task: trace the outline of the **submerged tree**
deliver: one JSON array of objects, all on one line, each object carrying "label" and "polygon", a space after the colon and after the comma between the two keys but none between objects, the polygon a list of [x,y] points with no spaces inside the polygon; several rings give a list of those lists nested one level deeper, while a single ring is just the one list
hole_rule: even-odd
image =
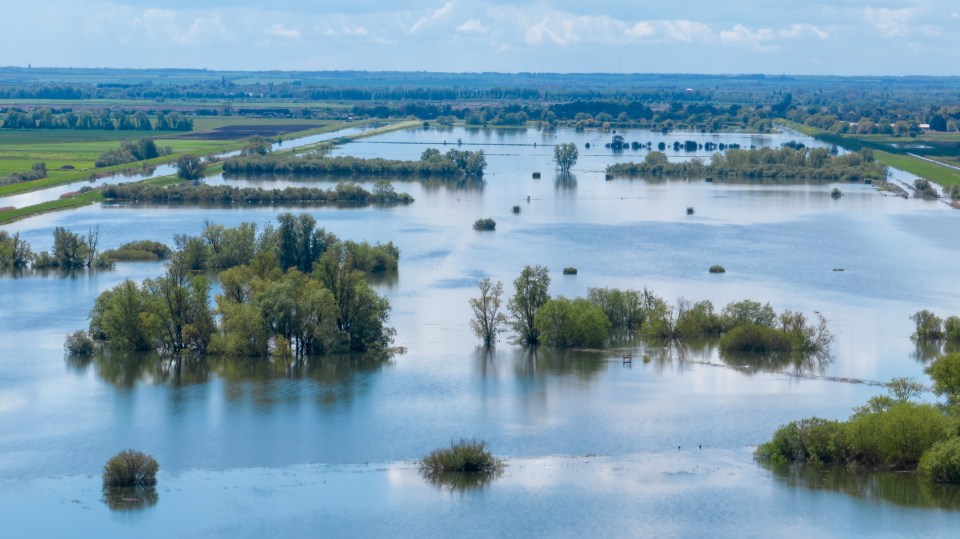
[{"label": "submerged tree", "polygon": [[206,166],[197,155],[190,154],[185,154],[177,160],[176,165],[178,172],[178,177],[185,180],[197,182],[204,177]]},{"label": "submerged tree", "polygon": [[515,294],[508,302],[508,309],[513,316],[512,326],[517,335],[516,339],[520,343],[526,345],[536,345],[539,341],[539,331],[535,324],[536,311],[550,299],[548,291],[550,282],[547,268],[539,265],[535,267],[526,266],[514,282]]},{"label": "submerged tree", "polygon": [[563,144],[559,144],[554,147],[554,160],[558,168],[562,174],[568,173],[573,165],[577,162],[578,156],[578,151],[576,145],[572,143],[565,143]]},{"label": "submerged tree", "polygon": [[489,347],[495,343],[497,335],[504,330],[503,326],[507,321],[506,316],[500,311],[503,291],[502,281],[494,283],[487,277],[477,283],[480,293],[479,297],[470,299],[470,305],[474,315],[470,323],[472,330],[476,336],[482,340],[484,346]]}]

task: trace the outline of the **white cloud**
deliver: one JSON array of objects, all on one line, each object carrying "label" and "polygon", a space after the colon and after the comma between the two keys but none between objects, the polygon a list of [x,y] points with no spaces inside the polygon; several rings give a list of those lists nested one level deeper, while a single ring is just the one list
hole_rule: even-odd
[{"label": "white cloud", "polygon": [[625,30],[625,34],[629,37],[634,38],[644,38],[653,36],[656,32],[655,26],[651,23],[646,21],[639,21]]},{"label": "white cloud", "polygon": [[914,10],[910,8],[897,9],[868,7],[863,10],[867,21],[871,24],[883,35],[887,37],[900,37],[904,36],[910,32],[911,28],[910,22],[914,15]]},{"label": "white cloud", "polygon": [[793,24],[788,27],[778,31],[777,35],[782,38],[799,38],[809,36],[815,37],[821,39],[825,39],[829,36],[826,32],[814,25],[808,24]]},{"label": "white cloud", "polygon": [[490,28],[483,25],[481,21],[477,19],[470,19],[455,28],[456,30],[461,33],[485,34],[489,32]]},{"label": "white cloud", "polygon": [[709,38],[712,34],[711,29],[705,24],[688,20],[675,20],[671,21],[663,21],[667,35],[671,40],[689,42],[695,39],[704,39]]},{"label": "white cloud", "polygon": [[294,28],[290,28],[281,23],[275,23],[265,30],[265,32],[268,36],[292,40],[299,40],[302,38],[300,31]]},{"label": "white cloud", "polygon": [[176,11],[152,8],[144,11],[140,18],[134,20],[135,25],[142,24],[149,39],[156,41],[170,41],[182,45],[197,45],[225,38],[230,34],[221,20],[219,14],[196,17],[189,25],[185,25],[179,20]]},{"label": "white cloud", "polygon": [[445,5],[437,9],[430,14],[421,18],[414,23],[410,30],[411,33],[415,34],[446,18],[452,13],[454,6],[453,2],[447,2]]}]

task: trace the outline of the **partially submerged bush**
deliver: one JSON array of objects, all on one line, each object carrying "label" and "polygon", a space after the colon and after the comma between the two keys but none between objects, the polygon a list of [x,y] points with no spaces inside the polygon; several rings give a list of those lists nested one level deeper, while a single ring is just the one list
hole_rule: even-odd
[{"label": "partially submerged bush", "polygon": [[94,341],[86,331],[79,330],[67,335],[64,345],[65,351],[69,354],[75,356],[84,356],[91,355],[94,350]]},{"label": "partially submerged bush", "polygon": [[563,274],[566,275],[576,275],[578,272],[577,268],[573,267],[565,267],[563,270]]},{"label": "partially submerged bush", "polygon": [[722,336],[719,342],[720,349],[724,351],[769,353],[774,352],[789,352],[793,347],[792,341],[785,332],[772,328],[752,324],[735,327]]},{"label": "partially submerged bush", "polygon": [[725,273],[725,270],[726,271],[724,267],[720,265],[713,265],[708,269],[709,273]]},{"label": "partially submerged bush", "polygon": [[144,453],[133,450],[124,450],[108,460],[103,471],[103,483],[105,487],[127,487],[150,486],[156,484],[156,475],[159,465],[154,458]]},{"label": "partially submerged bush", "polygon": [[840,199],[843,195],[843,194],[839,188],[836,187],[835,186],[831,192],[831,197],[835,199]]},{"label": "partially submerged bush", "polygon": [[931,481],[945,483],[960,483],[960,437],[954,437],[935,444],[922,455],[917,469],[920,474]]},{"label": "partially submerged bush", "polygon": [[468,473],[491,474],[501,471],[505,463],[491,454],[486,448],[486,443],[478,440],[461,438],[458,442],[452,442],[449,448],[435,450],[421,460],[419,466],[422,474],[428,476],[451,473]]},{"label": "partially submerged bush", "polygon": [[473,225],[473,229],[479,231],[491,231],[495,230],[496,226],[496,222],[491,218],[486,218],[482,219],[478,219]]}]

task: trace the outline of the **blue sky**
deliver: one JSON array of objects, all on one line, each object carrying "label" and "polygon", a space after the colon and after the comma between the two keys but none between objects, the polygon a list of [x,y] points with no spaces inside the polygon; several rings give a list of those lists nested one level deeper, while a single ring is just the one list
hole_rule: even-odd
[{"label": "blue sky", "polygon": [[79,67],[176,67],[254,70],[319,70],[338,69],[445,71],[619,72],[928,75],[959,75],[957,53],[960,49],[960,2],[940,0],[850,0],[791,2],[776,0],[637,0],[625,1],[549,0],[530,2],[495,0],[329,0],[325,1],[175,0],[158,1],[128,0],[4,0],[5,31],[0,34],[0,65]]}]

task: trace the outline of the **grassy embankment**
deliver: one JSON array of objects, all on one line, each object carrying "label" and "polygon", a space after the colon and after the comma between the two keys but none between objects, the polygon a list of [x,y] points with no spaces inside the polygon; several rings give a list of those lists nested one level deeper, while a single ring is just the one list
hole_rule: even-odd
[{"label": "grassy embankment", "polygon": [[[127,169],[136,169],[175,161],[178,156],[187,153],[207,155],[239,149],[246,143],[246,139],[260,128],[272,133],[279,129],[288,130],[283,137],[292,139],[366,124],[371,122],[316,121],[227,117],[200,118],[195,119],[194,131],[187,133],[125,131],[37,130],[0,130],[0,176],[29,169],[34,163],[46,162],[49,177],[38,180],[0,186],[0,197],[34,191],[87,179],[93,174],[100,175],[114,174]],[[170,147],[174,153],[156,159],[101,168],[93,167],[97,157],[105,151],[117,148],[123,139],[153,137],[159,147]],[[73,170],[59,170],[65,166],[71,166]]]},{"label": "grassy embankment", "polygon": [[[80,207],[104,201],[98,190],[94,190],[71,197],[42,203],[12,210],[0,211],[0,225],[10,223],[28,217],[50,212]],[[358,139],[381,134],[390,131],[418,126],[422,122],[416,121],[403,121],[360,133],[341,137],[328,141],[298,148],[298,153],[323,144],[343,144]],[[368,122],[359,121],[350,123],[340,122],[335,122],[328,126],[321,128],[298,132],[286,135],[291,139],[363,124]],[[144,183],[159,185],[168,185],[177,183],[181,181],[174,175],[160,177],[144,180]],[[222,163],[217,163],[207,168],[207,175],[222,173]],[[245,143],[244,139],[240,141],[232,141],[236,148],[219,149],[215,152],[207,153],[217,153],[241,147]],[[200,140],[191,142],[205,143],[209,141]],[[14,194],[0,191],[0,195]],[[59,185],[66,182],[60,182],[48,186]],[[84,175],[77,179],[84,179]],[[251,122],[251,118],[246,121]]]},{"label": "grassy embankment", "polygon": [[790,122],[785,122],[790,128],[823,141],[856,151],[865,147],[872,149],[876,159],[890,166],[929,180],[943,186],[960,185],[960,171],[913,156],[907,153],[921,153],[920,149],[907,147],[899,149],[893,144],[901,144],[909,146],[930,146],[922,151],[928,159],[947,161],[954,158],[955,147],[960,141],[960,135],[952,134],[924,134],[915,138],[893,137],[882,135],[838,135],[812,127]]}]

